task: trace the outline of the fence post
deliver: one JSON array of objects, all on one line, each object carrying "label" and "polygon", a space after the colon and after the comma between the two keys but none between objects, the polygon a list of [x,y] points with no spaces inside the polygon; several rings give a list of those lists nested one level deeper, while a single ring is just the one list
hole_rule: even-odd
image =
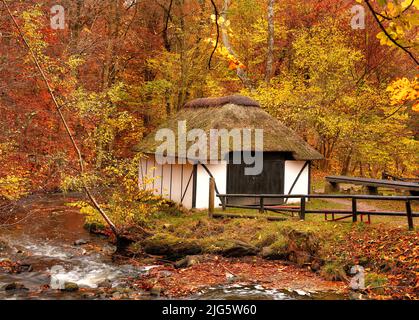
[{"label": "fence post", "polygon": [[409,230],[412,231],[414,230],[414,226],[412,214],[411,204],[409,200],[407,200],[406,203],[406,210],[407,218],[408,222]]},{"label": "fence post", "polygon": [[208,210],[209,218],[212,218],[214,213],[214,209],[215,205],[214,206],[215,198],[215,183],[214,178],[210,177],[209,180],[209,203]]},{"label": "fence post", "polygon": [[260,198],[260,202],[259,213],[262,213],[263,214],[265,210],[264,205],[264,198],[262,195]]},{"label": "fence post", "polygon": [[357,222],[357,200],[356,198],[352,198],[352,219],[353,223]]},{"label": "fence post", "polygon": [[300,207],[300,220],[305,220],[306,202],[306,198],[304,197],[301,198]]}]

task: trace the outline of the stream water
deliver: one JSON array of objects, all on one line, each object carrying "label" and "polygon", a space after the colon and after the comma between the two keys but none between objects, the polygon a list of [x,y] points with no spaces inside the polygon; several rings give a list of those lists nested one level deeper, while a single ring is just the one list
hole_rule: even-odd
[{"label": "stream water", "polygon": [[[19,273],[0,272],[0,299],[110,299],[123,293],[125,298],[150,299],[150,295],[132,287],[131,279],[140,277],[146,274],[154,266],[144,267],[137,267],[130,265],[122,265],[114,263],[111,258],[112,254],[115,249],[107,240],[91,234],[83,228],[83,217],[77,209],[65,205],[72,199],[58,194],[39,197],[30,197],[22,201],[14,213],[14,219],[4,226],[0,226],[0,262],[6,259],[22,262],[24,269]],[[268,290],[260,286],[250,286],[230,285],[230,286],[210,288],[189,298],[194,299],[334,299],[342,297],[331,295],[312,295],[308,293]],[[54,285],[51,281],[76,284],[83,289],[72,292],[60,290],[54,290]],[[4,290],[5,286],[16,283],[23,286],[17,290]],[[113,295],[106,294],[100,289],[104,286],[115,288]],[[78,246],[74,243],[82,238],[88,245]]]}]

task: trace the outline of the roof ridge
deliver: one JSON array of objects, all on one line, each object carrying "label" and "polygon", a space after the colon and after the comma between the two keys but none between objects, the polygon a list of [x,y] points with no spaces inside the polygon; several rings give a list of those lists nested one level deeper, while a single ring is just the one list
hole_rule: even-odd
[{"label": "roof ridge", "polygon": [[184,108],[199,108],[218,107],[223,106],[227,104],[233,104],[241,106],[252,107],[260,107],[260,104],[256,101],[248,97],[240,95],[231,95],[229,96],[220,97],[204,98],[200,98],[192,100],[185,104]]}]

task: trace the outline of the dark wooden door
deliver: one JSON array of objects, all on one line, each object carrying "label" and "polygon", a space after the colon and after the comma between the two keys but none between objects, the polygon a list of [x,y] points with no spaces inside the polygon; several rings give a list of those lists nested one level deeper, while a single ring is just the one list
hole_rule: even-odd
[{"label": "dark wooden door", "polygon": [[[227,171],[227,194],[283,194],[284,190],[284,175],[285,161],[282,159],[275,159],[269,157],[264,159],[263,172],[259,175],[252,176],[250,175],[245,175],[245,168],[250,166],[243,163],[241,164],[229,164]],[[230,204],[249,205],[255,205],[259,204],[259,199],[245,198],[239,198],[237,199],[230,199],[228,203]],[[284,201],[281,199],[266,199],[265,204],[279,204]]]}]

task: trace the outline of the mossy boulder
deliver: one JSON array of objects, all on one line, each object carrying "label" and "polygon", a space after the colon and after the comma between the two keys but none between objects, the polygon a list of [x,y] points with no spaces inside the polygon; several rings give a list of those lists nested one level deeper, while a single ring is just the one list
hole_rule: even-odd
[{"label": "mossy boulder", "polygon": [[277,240],[278,242],[278,234],[276,233],[268,233],[261,236],[256,242],[255,240],[255,245],[260,248],[263,248],[268,247],[275,243]]},{"label": "mossy boulder", "polygon": [[253,245],[239,240],[226,240],[221,243],[223,245],[218,244],[219,248],[215,253],[219,254],[225,257],[236,257],[253,256],[257,255],[260,251],[260,249]]},{"label": "mossy boulder", "polygon": [[27,291],[30,290],[23,285],[23,284],[17,282],[13,282],[8,284],[7,284],[2,287],[3,290],[6,291],[19,291],[19,290],[23,291]]},{"label": "mossy boulder", "polygon": [[63,288],[62,291],[70,292],[74,292],[79,290],[79,288],[78,284],[71,282],[66,282],[64,286],[64,290]]},{"label": "mossy boulder", "polygon": [[265,259],[272,260],[288,260],[289,256],[289,248],[287,239],[284,236],[280,235],[282,236],[277,236],[275,237],[275,241],[268,246],[263,248],[261,252],[261,257]]},{"label": "mossy boulder", "polygon": [[182,258],[189,255],[197,255],[203,252],[202,246],[198,240],[183,239],[166,234],[158,234],[142,241],[141,240],[141,245],[145,253],[153,255],[163,256],[170,260],[174,259],[174,260]]}]

